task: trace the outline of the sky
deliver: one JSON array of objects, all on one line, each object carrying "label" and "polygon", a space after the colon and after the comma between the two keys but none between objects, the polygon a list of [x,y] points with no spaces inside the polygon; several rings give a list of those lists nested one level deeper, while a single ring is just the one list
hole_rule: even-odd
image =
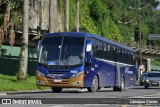
[{"label": "sky", "polygon": [[[160,9],[160,5],[156,8],[159,9]],[[159,1],[160,3],[160,0],[156,0]]]}]

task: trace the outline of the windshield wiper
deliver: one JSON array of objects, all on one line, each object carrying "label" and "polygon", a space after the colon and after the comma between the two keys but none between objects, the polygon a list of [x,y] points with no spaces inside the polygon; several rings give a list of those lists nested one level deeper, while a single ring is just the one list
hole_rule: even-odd
[{"label": "windshield wiper", "polygon": [[67,60],[68,54],[67,47],[67,43],[65,46],[64,54],[65,64],[66,68],[68,68],[68,64]]},{"label": "windshield wiper", "polygon": [[58,61],[58,65],[59,65],[61,54],[62,50],[62,46],[64,38],[64,36],[63,36],[61,44],[59,48],[60,48],[60,51]]}]

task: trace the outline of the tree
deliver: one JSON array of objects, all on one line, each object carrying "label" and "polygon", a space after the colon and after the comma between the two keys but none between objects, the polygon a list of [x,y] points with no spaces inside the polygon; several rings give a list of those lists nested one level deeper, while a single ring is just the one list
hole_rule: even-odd
[{"label": "tree", "polygon": [[18,80],[21,81],[26,80],[27,73],[28,59],[28,28],[29,12],[29,0],[23,0],[23,25],[22,40],[20,54],[20,60],[19,69],[17,77]]},{"label": "tree", "polygon": [[59,4],[60,0],[50,0],[50,4],[49,15],[49,31],[50,33],[57,32],[65,30],[64,29],[62,26],[62,17],[60,12],[60,8]]},{"label": "tree", "polygon": [[76,31],[79,32],[79,0],[76,0]]},{"label": "tree", "polygon": [[65,16],[65,30],[68,31],[69,31],[69,0],[66,0],[66,1],[65,5],[66,3]]},{"label": "tree", "polygon": [[1,0],[0,3],[0,14],[1,12],[0,17],[0,56],[1,54],[2,43],[7,42],[12,46],[14,45],[15,37],[15,29],[21,30],[22,26],[21,28],[21,22],[22,10],[22,6],[23,2],[22,1],[8,0]]},{"label": "tree", "polygon": [[[53,5],[55,4],[53,2],[55,1],[51,0],[50,1],[50,5],[49,8],[50,6],[49,11],[49,32],[54,32],[54,21],[53,23],[54,13],[56,11],[52,12],[54,9]],[[55,13],[55,15],[56,15],[56,14]]]}]

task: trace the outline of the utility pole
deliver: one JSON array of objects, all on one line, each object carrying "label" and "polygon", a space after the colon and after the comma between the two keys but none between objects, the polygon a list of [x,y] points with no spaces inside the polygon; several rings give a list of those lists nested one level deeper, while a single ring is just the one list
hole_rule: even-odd
[{"label": "utility pole", "polygon": [[142,41],[141,28],[141,11],[142,7],[141,9],[141,4],[140,0],[139,1],[139,30],[140,42],[140,65],[142,65]]},{"label": "utility pole", "polygon": [[142,39],[141,26],[141,13],[142,9],[146,8],[146,7],[150,6],[150,3],[147,4],[143,7],[141,7],[141,1],[139,0],[139,4],[138,2],[139,5],[138,8],[135,8],[129,7],[129,9],[136,10],[138,10],[139,14],[139,37],[140,41],[139,39],[140,49],[139,48],[140,57],[140,63],[139,67],[138,78],[140,77],[141,70],[143,67],[142,63],[143,65],[142,59]]},{"label": "utility pole", "polygon": [[139,12],[139,35],[140,41],[139,39],[140,49],[140,65],[142,65],[142,39],[141,26],[141,10],[151,5],[149,4],[151,3],[146,4],[145,6],[141,7],[141,1],[139,0],[139,7],[137,8],[129,7],[129,9],[136,10],[140,11]]}]

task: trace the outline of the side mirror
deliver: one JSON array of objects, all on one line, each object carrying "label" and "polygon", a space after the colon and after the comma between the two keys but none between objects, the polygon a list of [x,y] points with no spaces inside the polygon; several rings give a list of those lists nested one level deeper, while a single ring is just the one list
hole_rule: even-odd
[{"label": "side mirror", "polygon": [[86,52],[90,52],[92,48],[92,41],[91,40],[87,40],[86,51]]},{"label": "side mirror", "polygon": [[40,49],[40,46],[41,40],[37,40],[39,41],[36,41],[36,45],[37,53]]}]

